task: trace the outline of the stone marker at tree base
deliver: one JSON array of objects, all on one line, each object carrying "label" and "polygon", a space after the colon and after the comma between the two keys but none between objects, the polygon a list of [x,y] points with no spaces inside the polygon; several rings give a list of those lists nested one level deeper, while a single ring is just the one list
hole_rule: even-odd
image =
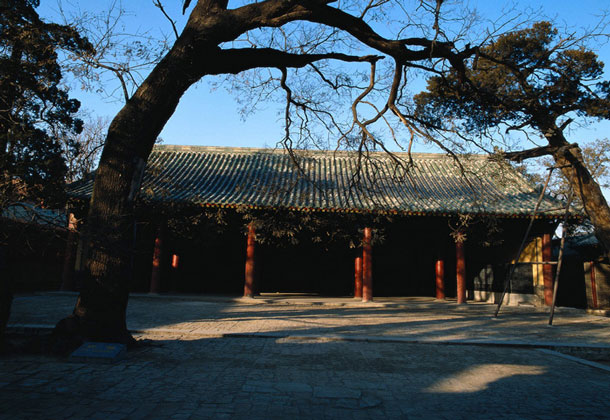
[{"label": "stone marker at tree base", "polygon": [[94,361],[98,361],[115,362],[124,358],[126,353],[126,347],[124,344],[99,342],[86,342],[73,352],[70,357],[74,359]]}]

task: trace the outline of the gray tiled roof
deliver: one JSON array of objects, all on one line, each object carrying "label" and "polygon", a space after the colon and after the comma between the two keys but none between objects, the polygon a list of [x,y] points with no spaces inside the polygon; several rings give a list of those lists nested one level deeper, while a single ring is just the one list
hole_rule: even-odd
[{"label": "gray tiled roof", "polygon": [[[408,155],[398,152],[399,167],[386,153],[372,153],[362,163],[359,181],[355,178],[358,159],[357,154],[345,152],[296,151],[300,170],[296,169],[289,155],[284,150],[190,146],[162,146],[155,147],[149,159],[141,190],[143,199],[197,204],[202,206],[268,208],[287,208],[305,211],[382,212],[410,214],[487,214],[507,216],[523,216],[531,214],[540,193],[510,166],[479,155],[461,157],[464,174],[451,156],[436,154],[413,154],[413,166],[406,171]],[[73,186],[72,193],[77,196],[91,196],[92,182]],[[550,197],[545,197],[541,209],[558,209],[562,203]],[[558,210],[545,215],[556,217],[563,212]]]},{"label": "gray tiled roof", "polygon": [[2,217],[16,221],[27,223],[33,223],[49,227],[62,228],[66,228],[68,223],[65,211],[53,209],[45,209],[26,202],[18,202],[20,203],[13,204],[0,211],[0,217]]}]

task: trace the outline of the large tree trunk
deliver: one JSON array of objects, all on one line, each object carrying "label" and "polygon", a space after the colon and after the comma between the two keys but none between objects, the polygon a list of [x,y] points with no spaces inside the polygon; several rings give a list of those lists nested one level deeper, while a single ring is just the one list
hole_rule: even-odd
[{"label": "large tree trunk", "polygon": [[332,52],[317,54],[287,52],[270,48],[235,48],[219,49],[219,45],[230,42],[248,31],[261,27],[278,27],[288,22],[300,19],[332,26],[351,34],[362,43],[392,56],[402,67],[407,61],[426,60],[436,57],[448,58],[452,63],[462,66],[461,60],[476,51],[472,48],[454,55],[450,43],[416,40],[411,44],[402,40],[385,40],[358,18],[328,6],[326,1],[296,1],[270,0],[263,2],[252,2],[235,9],[226,9],[228,0],[198,0],[183,31],[170,51],[151,73],[111,123],[97,172],[85,232],[87,256],[83,288],[72,317],[59,324],[57,330],[75,331],[89,339],[131,341],[126,327],[125,314],[128,297],[128,280],[134,201],[140,187],[142,171],[158,135],[174,111],[181,96],[195,82],[207,74],[236,73],[255,67],[301,67],[319,60],[336,59],[348,62],[364,62],[375,63],[380,56],[355,56]]},{"label": "large tree trunk", "polygon": [[0,351],[2,351],[4,344],[4,337],[6,326],[10,317],[10,312],[12,301],[12,293],[10,281],[8,273],[8,267],[7,246],[0,244]]},{"label": "large tree trunk", "polygon": [[605,248],[607,256],[610,252],[610,209],[598,183],[592,177],[584,162],[581,149],[575,144],[570,144],[566,139],[563,133],[564,127],[559,128],[555,122],[551,122],[543,118],[538,125],[553,149],[551,153],[557,166],[561,168],[562,173],[578,198],[580,199],[584,209],[594,228],[596,236]]},{"label": "large tree trunk", "polygon": [[129,343],[133,340],[126,327],[126,312],[129,288],[130,257],[132,250],[131,236],[134,218],[134,201],[140,188],[144,167],[156,139],[165,124],[173,113],[182,95],[193,83],[201,78],[206,58],[205,52],[211,50],[201,38],[195,39],[191,29],[193,17],[192,14],[186,28],[173,47],[142,84],[111,123],[104,148],[97,171],[88,215],[84,229],[86,265],[81,292],[72,316],[60,322],[55,330],[59,334],[76,334],[86,339]]},{"label": "large tree trunk", "polygon": [[548,116],[544,115],[539,120],[536,125],[545,136],[549,144],[548,146],[514,152],[506,153],[505,157],[511,160],[520,162],[526,159],[552,154],[556,164],[559,168],[576,195],[580,199],[584,210],[592,224],[597,238],[605,248],[606,254],[610,259],[610,209],[598,183],[593,178],[585,164],[581,149],[575,144],[570,144],[563,134],[563,128],[558,127],[554,121],[549,121]]},{"label": "large tree trunk", "polygon": [[598,183],[592,177],[585,165],[581,150],[577,147],[561,148],[553,155],[556,163],[560,167],[563,174],[582,203],[585,211],[595,230],[595,235],[605,248],[607,255],[610,250],[610,209]]},{"label": "large tree trunk", "polygon": [[[278,25],[297,16],[293,9],[309,14],[296,2],[277,1],[251,4],[235,14],[223,12],[227,4],[226,0],[198,0],[183,31],[172,48],[141,85],[111,123],[96,175],[89,211],[84,230],[86,264],[81,292],[72,316],[60,321],[56,328],[56,335],[78,335],[89,340],[133,342],[126,326],[130,253],[135,199],[140,188],[143,169],[157,137],[177,106],[180,98],[191,85],[207,74],[236,73],[256,66],[303,66],[313,61],[330,57],[324,54],[310,55],[286,54],[265,49],[239,49],[224,51],[218,47],[219,43],[230,41],[240,34],[258,25]],[[342,54],[340,59],[350,59]]]}]

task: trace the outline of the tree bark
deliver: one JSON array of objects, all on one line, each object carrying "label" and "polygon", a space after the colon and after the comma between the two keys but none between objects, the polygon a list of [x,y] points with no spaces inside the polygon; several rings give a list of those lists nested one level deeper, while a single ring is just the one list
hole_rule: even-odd
[{"label": "tree bark", "polygon": [[549,154],[553,157],[556,164],[580,201],[586,214],[593,225],[596,237],[604,247],[608,258],[610,259],[610,209],[599,185],[593,178],[585,164],[581,149],[574,143],[569,143],[562,132],[565,127],[558,127],[555,121],[550,119],[545,113],[541,112],[542,117],[538,117],[535,124],[548,141],[549,145],[533,149],[504,154],[507,159],[520,162],[525,159]]},{"label": "tree bark", "polygon": [[610,209],[598,183],[592,177],[584,162],[581,149],[575,144],[570,144],[566,139],[561,128],[554,123],[546,121],[540,121],[539,126],[547,139],[551,148],[555,148],[552,154],[556,164],[559,168],[576,195],[580,200],[586,214],[594,227],[595,235],[605,248],[606,253],[610,258]]},{"label": "tree bark", "polygon": [[504,154],[506,158],[513,161],[520,162],[526,159],[550,154],[576,195],[580,199],[584,210],[594,227],[596,237],[603,245],[610,259],[610,209],[599,185],[594,179],[584,163],[582,152],[578,145],[568,143],[563,134],[559,133],[549,137],[549,146]]},{"label": "tree bark", "polygon": [[[142,172],[157,137],[177,106],[179,99],[191,85],[206,75],[236,73],[256,67],[272,67],[276,68],[299,67],[324,59],[373,62],[381,58],[376,56],[352,56],[330,52],[320,54],[290,53],[269,48],[221,49],[219,45],[228,43],[250,30],[263,27],[278,27],[295,20],[305,20],[332,26],[349,33],[366,45],[393,57],[399,62],[444,57],[454,63],[473,53],[474,48],[459,54],[454,53],[451,44],[420,39],[404,40],[387,40],[378,35],[367,25],[345,12],[327,6],[325,2],[270,0],[250,3],[234,9],[228,9],[226,0],[199,0],[193,9],[185,27],[172,48],[153,70],[111,123],[96,175],[85,232],[87,254],[83,288],[70,321],[58,324],[58,329],[70,329],[88,339],[127,342],[133,341],[127,330],[125,315],[128,297],[128,280],[135,198],[140,188]],[[408,44],[418,48],[409,49]]]},{"label": "tree bark", "polygon": [[584,210],[594,227],[596,237],[603,245],[610,259],[610,209],[598,183],[592,177],[589,171],[585,166],[584,161],[580,148],[569,148],[562,153],[553,155],[557,166],[561,167],[561,171],[580,200],[583,206]]},{"label": "tree bark", "polygon": [[[125,316],[128,298],[129,265],[131,249],[131,233],[134,215],[134,201],[140,188],[144,167],[158,135],[175,110],[181,97],[189,87],[205,75],[224,73],[237,73],[249,68],[267,66],[302,67],[314,61],[329,58],[326,54],[308,56],[263,50],[221,50],[217,45],[257,26],[279,25],[309,12],[295,3],[278,1],[250,4],[240,14],[236,10],[222,11],[222,2],[199,1],[193,10],[183,31],[172,48],[153,70],[113,120],[109,128],[105,145],[96,174],[84,235],[86,264],[81,292],[71,318],[59,322],[55,331],[60,335],[79,336],[91,340],[125,342],[130,344],[133,340],[127,329]],[[338,59],[351,59],[342,54]],[[248,55],[247,60],[238,59],[244,55]],[[290,15],[296,9],[298,13]]]},{"label": "tree bark", "polygon": [[131,234],[134,218],[134,201],[139,191],[144,168],[155,141],[165,124],[174,112],[180,99],[189,87],[207,74],[236,73],[253,67],[278,65],[302,67],[316,60],[325,59],[328,55],[271,54],[266,50],[252,56],[252,51],[247,51],[250,60],[235,59],[234,54],[243,58],[244,51],[235,50],[227,52],[220,49],[218,44],[251,28],[254,22],[260,25],[275,24],[274,20],[266,21],[255,13],[281,14],[289,12],[296,7],[290,2],[270,2],[250,4],[247,9],[252,13],[232,16],[235,11],[222,12],[217,6],[223,2],[201,1],[194,8],[184,29],[172,48],[156,66],[113,120],[110,126],[96,175],[84,233],[86,262],[81,292],[72,315],[57,324],[56,333],[60,335],[79,336],[88,340],[132,343],[133,339],[127,329],[125,316],[129,290],[128,284],[132,247]]},{"label": "tree bark", "polygon": [[206,53],[212,48],[205,45],[205,40],[195,40],[192,34],[192,15],[185,30],[173,47],[146,79],[114,119],[109,128],[106,142],[97,171],[85,229],[86,247],[86,266],[83,281],[83,286],[70,322],[60,322],[57,328],[72,335],[76,334],[90,340],[132,343],[133,339],[127,329],[125,316],[128,298],[129,261],[132,250],[131,234],[134,218],[134,201],[140,188],[145,163],[163,126],[174,112],[180,98],[189,87],[202,76],[199,69],[208,57]]}]

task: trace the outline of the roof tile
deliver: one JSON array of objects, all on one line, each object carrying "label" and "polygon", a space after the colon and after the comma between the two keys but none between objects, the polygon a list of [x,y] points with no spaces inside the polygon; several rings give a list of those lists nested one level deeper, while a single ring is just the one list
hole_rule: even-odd
[{"label": "roof tile", "polygon": [[[412,154],[414,166],[408,167],[408,156],[403,153],[394,154],[401,164],[383,153],[371,153],[362,162],[361,173],[357,173],[358,160],[356,154],[348,152],[316,151],[296,151],[300,169],[296,169],[289,154],[285,150],[192,146],[171,146],[161,145],[154,148],[149,158],[142,186],[143,199],[189,203],[211,206],[238,206],[291,208],[303,210],[362,211],[386,211],[413,214],[444,214],[467,213],[511,216],[531,214],[540,193],[509,165],[481,155],[460,156],[461,169],[452,157],[438,154]],[[73,184],[71,194],[82,197],[91,196],[93,181]],[[541,210],[561,207],[559,200],[546,196],[542,202]],[[563,211],[557,210],[545,215],[556,218]]]}]

